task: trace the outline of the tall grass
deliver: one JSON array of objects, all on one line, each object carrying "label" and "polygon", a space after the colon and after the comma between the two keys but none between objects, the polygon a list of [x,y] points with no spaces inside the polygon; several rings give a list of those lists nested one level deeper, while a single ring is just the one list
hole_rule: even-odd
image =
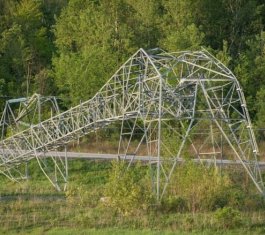
[{"label": "tall grass", "polygon": [[[196,174],[185,179],[185,168],[175,176],[179,180],[183,179],[183,184],[170,185],[170,190],[175,193],[173,202],[167,199],[160,205],[154,205],[152,201],[143,201],[151,204],[147,207],[141,207],[141,197],[135,197],[130,206],[130,210],[136,209],[137,213],[126,213],[122,210],[118,210],[119,204],[109,206],[102,202],[101,198],[106,197],[109,186],[121,182],[119,178],[112,177],[112,183],[110,180],[114,170],[110,162],[81,160],[69,162],[70,178],[70,183],[66,192],[56,192],[44,177],[34,177],[18,185],[0,177],[0,233],[13,232],[32,233],[63,234],[59,231],[64,231],[64,234],[71,234],[71,231],[90,231],[102,231],[98,234],[113,234],[119,231],[125,231],[124,234],[132,234],[130,230],[143,231],[142,234],[162,234],[161,230],[168,232],[164,234],[188,234],[192,232],[196,234],[205,231],[210,231],[215,233],[224,231],[228,229],[232,232],[238,230],[246,234],[250,231],[260,233],[265,232],[265,218],[264,201],[259,197],[247,192],[239,190],[229,186],[226,190],[230,190],[227,196],[225,192],[214,195],[216,200],[228,199],[228,203],[217,207],[221,208],[217,213],[216,208],[198,207],[195,211],[184,205],[189,203],[189,195],[185,188],[184,182],[192,181]],[[144,175],[147,169],[141,168],[141,178],[138,174],[139,166],[130,172],[129,177],[134,177],[129,186],[139,192],[133,185],[144,179]],[[232,211],[237,217],[235,227],[225,224],[231,219],[228,214]],[[193,171],[205,171],[195,166],[192,166]],[[214,177],[214,173],[208,173],[209,180]],[[230,203],[237,198],[241,203]],[[245,195],[242,199],[238,196],[241,192]],[[151,196],[144,191],[143,197]],[[212,202],[209,198],[201,197],[203,199]],[[194,183],[193,188],[200,187]],[[129,180],[127,175],[123,180]],[[126,188],[126,181],[122,185]],[[121,203],[128,203],[125,199]],[[31,163],[33,168],[35,163]],[[202,185],[200,181],[196,183]],[[115,191],[112,195],[114,199]],[[126,192],[129,196],[130,191]],[[114,189],[119,190],[119,187]]]}]

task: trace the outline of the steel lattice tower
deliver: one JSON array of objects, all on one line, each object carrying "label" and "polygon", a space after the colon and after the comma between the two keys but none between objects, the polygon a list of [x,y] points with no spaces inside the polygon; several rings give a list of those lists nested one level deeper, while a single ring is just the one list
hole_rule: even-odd
[{"label": "steel lattice tower", "polygon": [[[44,159],[42,154],[59,148],[76,139],[100,128],[104,128],[114,123],[120,123],[120,137],[117,157],[125,158],[130,155],[128,168],[140,153],[140,149],[145,148],[147,154],[150,158],[150,165],[155,166],[155,173],[153,177],[154,187],[159,201],[165,193],[175,169],[179,161],[187,158],[202,162],[212,160],[215,164],[218,160],[233,159],[239,161],[260,193],[264,193],[264,187],[258,163],[258,149],[242,89],[233,73],[219,61],[206,51],[187,51],[176,53],[168,53],[158,49],[147,51],[140,49],[124,63],[103,87],[97,92],[93,98],[71,109],[27,129],[0,142],[1,150],[0,170],[5,173],[21,163],[36,158],[40,164]],[[62,161],[54,166],[65,181],[67,172],[65,163]],[[46,175],[53,183],[53,178]]]}]

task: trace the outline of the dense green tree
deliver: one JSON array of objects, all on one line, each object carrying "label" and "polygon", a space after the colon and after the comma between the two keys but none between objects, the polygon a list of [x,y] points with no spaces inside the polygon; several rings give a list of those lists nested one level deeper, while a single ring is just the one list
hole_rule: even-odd
[{"label": "dense green tree", "polygon": [[[261,99],[261,92],[259,95],[259,99],[257,99],[257,93],[264,89],[265,77],[265,35],[263,31],[258,35],[257,35],[252,39],[247,41],[248,49],[241,53],[239,58],[237,67],[235,69],[236,74],[242,85],[243,86],[245,95],[247,99],[248,107],[251,113],[251,116],[255,119],[257,112],[262,112],[263,108],[265,104],[265,99]],[[260,107],[257,109],[258,105]],[[263,105],[260,104],[263,103]]]},{"label": "dense green tree", "polygon": [[[1,35],[0,46],[1,57],[0,70],[0,74],[2,86],[2,95],[18,95],[26,88],[24,83],[26,79],[23,77],[27,74],[27,70],[32,57],[31,51],[27,46],[24,38],[22,32],[21,26],[17,25],[18,24],[13,24],[10,28],[3,31]],[[26,94],[23,92],[24,96]],[[20,86],[17,85],[20,84]]]},{"label": "dense green tree", "polygon": [[143,1],[139,1],[127,0],[127,2],[132,9],[131,14],[132,15],[126,16],[130,19],[127,22],[128,25],[133,34],[133,38],[134,44],[137,48],[141,48],[139,47],[150,49],[158,46],[159,40],[162,35],[161,25],[163,21],[164,9],[161,1],[153,0]]},{"label": "dense green tree", "polygon": [[[1,7],[0,40],[0,54],[1,52],[0,61],[0,77],[3,91],[1,95],[14,97],[30,95],[32,93],[36,91],[43,94],[48,94],[55,89],[49,88],[52,86],[51,79],[47,72],[45,72],[51,63],[51,59],[54,49],[52,39],[49,35],[50,34],[44,22],[45,16],[43,12],[44,1],[25,0],[17,1],[11,1],[7,0],[1,2]],[[51,85],[50,87],[46,86],[44,90],[44,81]]]},{"label": "dense green tree", "polygon": [[100,3],[89,1],[70,1],[69,4],[62,13],[55,26],[56,44],[58,48],[58,56],[54,58],[53,62],[54,66],[54,73],[57,84],[63,97],[70,97],[71,103],[75,104],[94,95],[96,92],[112,74],[120,63],[130,54],[134,51],[131,38],[131,33],[125,21],[127,13],[126,9],[130,10],[130,6],[120,0],[114,1],[101,1]]},{"label": "dense green tree", "polygon": [[163,37],[161,37],[160,42],[161,47],[166,49],[170,51],[178,50],[193,49],[198,49],[203,44],[204,34],[198,27],[195,23],[193,12],[193,8],[194,1],[176,1],[168,0],[164,2],[164,20],[161,25],[161,28],[163,32]]},{"label": "dense green tree", "polygon": [[65,104],[74,105],[93,96],[96,92],[122,63],[135,51],[141,47],[146,49],[158,47],[171,51],[180,50],[197,50],[202,46],[207,48],[214,54],[237,75],[244,89],[251,114],[259,127],[265,126],[264,113],[264,79],[265,75],[264,62],[264,39],[265,5],[263,0],[164,0],[160,1],[156,0],[53,0],[1,0],[0,5],[0,96],[14,97],[28,95],[34,92],[45,94],[57,94],[66,99]]}]

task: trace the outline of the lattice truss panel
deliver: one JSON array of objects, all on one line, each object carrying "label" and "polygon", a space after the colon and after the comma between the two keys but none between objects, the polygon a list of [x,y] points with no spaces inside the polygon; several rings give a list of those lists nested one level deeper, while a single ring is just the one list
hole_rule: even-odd
[{"label": "lattice truss panel", "polygon": [[[57,98],[53,96],[44,96],[35,93],[30,97],[25,97],[14,99],[10,99],[5,102],[5,106],[0,120],[1,136],[1,140],[5,139],[7,136],[11,136],[16,134],[32,126],[37,124],[46,119],[52,116],[60,114]],[[27,179],[29,175],[28,166],[28,161],[18,163],[19,167],[12,167],[12,171],[7,169],[4,173],[7,177],[13,180],[16,180],[16,178],[23,178]],[[50,171],[46,162],[46,164],[46,171]],[[59,158],[55,158],[54,161],[59,161]],[[56,155],[57,151],[53,154]]]},{"label": "lattice truss panel", "polygon": [[26,98],[26,97],[15,99],[10,99],[5,102],[5,106],[0,120],[1,135],[1,139],[3,139],[8,135],[13,135],[25,129],[26,129],[35,124],[37,124],[46,119],[50,117],[46,115],[52,116],[59,114],[59,108],[56,97],[52,96],[42,96],[35,93],[30,97]]},{"label": "lattice truss panel", "polygon": [[[232,72],[206,51],[167,53],[158,49],[147,52],[140,48],[130,59],[128,59],[93,98],[69,110],[31,127],[0,142],[2,152],[0,166],[2,173],[11,175],[14,168],[23,162],[36,158],[45,173],[44,160],[45,154],[100,128],[106,127],[110,124],[116,122],[120,123],[120,137],[118,151],[118,156],[123,158],[130,155],[129,167],[139,154],[150,156],[150,165],[155,166],[155,171],[153,183],[158,200],[164,195],[179,160],[187,158],[202,162],[212,160],[216,162],[220,159],[234,159],[239,161],[259,191],[264,193],[264,186],[257,161],[258,149],[241,87]],[[61,159],[60,165],[53,161],[57,170],[55,179],[46,173],[51,182],[58,187],[59,177],[63,183],[67,181],[65,162]]]}]

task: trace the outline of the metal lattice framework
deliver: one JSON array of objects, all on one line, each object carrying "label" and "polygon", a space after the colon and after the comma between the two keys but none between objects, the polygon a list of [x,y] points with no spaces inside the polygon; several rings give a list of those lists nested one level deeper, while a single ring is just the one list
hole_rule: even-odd
[{"label": "metal lattice framework", "polygon": [[5,106],[0,120],[1,135],[1,139],[6,138],[6,134],[13,135],[23,130],[28,128],[33,125],[45,120],[43,112],[49,112],[51,116],[59,114],[60,112],[56,96],[43,96],[39,94],[35,93],[30,97],[21,97],[23,98],[10,99],[5,102]]},{"label": "metal lattice framework", "polygon": [[[32,126],[37,124],[46,119],[50,116],[58,115],[60,112],[56,96],[43,96],[39,94],[35,93],[29,97],[25,97],[10,99],[5,102],[5,106],[2,114],[0,122],[1,134],[1,140],[5,139],[7,136],[11,136],[16,134]],[[28,162],[27,161],[19,163],[20,167],[17,169],[13,167],[12,171],[6,170],[5,175],[12,180],[16,180],[17,177],[22,178],[28,178]]]},{"label": "metal lattice framework", "polygon": [[[187,51],[176,53],[167,53],[159,49],[152,50],[148,52],[140,49],[122,65],[104,86],[97,92],[93,98],[79,105],[29,128],[0,142],[1,150],[0,168],[2,173],[6,174],[23,162],[36,158],[44,172],[47,159],[43,155],[100,128],[104,128],[111,124],[116,122],[120,123],[120,137],[118,150],[118,156],[130,156],[129,167],[137,155],[141,155],[140,149],[144,146],[149,157],[151,165],[155,167],[153,178],[157,199],[161,198],[165,193],[175,169],[180,159],[189,158],[201,161],[205,159],[235,159],[239,161],[260,193],[264,193],[264,186],[257,161],[258,149],[243,93],[238,81],[231,71],[206,51]],[[56,182],[59,174],[63,182],[67,182],[67,164],[63,159],[57,160],[51,158],[57,170]],[[58,185],[47,173],[46,175],[54,185]],[[222,150],[224,145],[226,150]]]}]

